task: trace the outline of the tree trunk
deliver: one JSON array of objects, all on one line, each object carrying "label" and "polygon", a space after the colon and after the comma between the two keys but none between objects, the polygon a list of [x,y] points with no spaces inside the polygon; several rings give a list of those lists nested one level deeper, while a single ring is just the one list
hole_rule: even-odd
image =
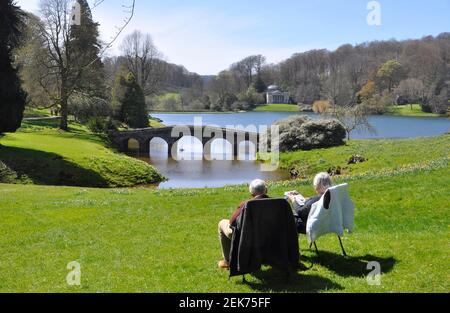
[{"label": "tree trunk", "polygon": [[61,112],[60,129],[64,131],[68,131],[68,100],[66,86],[65,80],[63,78],[61,85],[60,99],[61,99],[60,105],[61,107]]},{"label": "tree trunk", "polygon": [[61,116],[60,125],[60,129],[64,131],[68,131],[68,101],[66,96],[64,99],[61,99]]}]

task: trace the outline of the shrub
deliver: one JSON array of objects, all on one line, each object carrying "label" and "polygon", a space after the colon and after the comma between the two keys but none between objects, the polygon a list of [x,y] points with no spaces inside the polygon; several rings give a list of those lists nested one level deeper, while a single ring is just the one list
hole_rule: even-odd
[{"label": "shrub", "polygon": [[75,119],[80,122],[83,123],[87,122],[91,117],[107,117],[112,115],[113,111],[110,103],[103,99],[96,97],[92,97],[84,94],[78,93],[74,93],[69,100],[69,114],[74,115]]},{"label": "shrub", "polygon": [[[308,150],[320,148],[324,148],[343,145],[346,137],[346,131],[344,126],[336,120],[312,120],[307,116],[292,116],[287,119],[276,122],[275,125],[279,126],[280,136],[280,151],[283,152],[301,150]],[[268,132],[262,139],[262,147],[266,149],[263,145],[271,143],[271,136]]]},{"label": "shrub", "polygon": [[324,114],[330,107],[330,102],[326,100],[317,100],[319,101],[315,101],[313,105],[313,111],[318,114]]},{"label": "shrub", "polygon": [[117,130],[118,128],[118,122],[110,118],[105,118],[93,117],[88,120],[87,124],[86,124],[90,131],[94,133],[105,133],[110,130]]}]

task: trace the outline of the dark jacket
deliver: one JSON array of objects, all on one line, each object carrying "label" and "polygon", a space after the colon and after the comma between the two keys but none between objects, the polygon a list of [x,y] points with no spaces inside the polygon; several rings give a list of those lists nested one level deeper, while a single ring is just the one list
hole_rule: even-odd
[{"label": "dark jacket", "polygon": [[315,196],[308,199],[303,206],[299,207],[294,214],[298,233],[305,234],[306,234],[306,228],[308,217],[312,207],[312,205],[319,201],[321,198],[321,196]]},{"label": "dark jacket", "polygon": [[248,202],[237,220],[237,225],[233,229],[233,234],[230,258],[230,277],[240,275],[251,273],[259,270],[262,265],[269,265],[287,269],[291,267],[297,268],[299,261],[299,252],[298,237],[294,217],[289,203],[284,199],[262,199],[260,200],[252,200]]},{"label": "dark jacket", "polygon": [[[252,201],[251,200],[247,200],[242,202],[239,205],[232,215],[230,219],[230,225],[235,227],[236,225],[237,220],[243,210],[247,204],[248,201]],[[267,199],[270,197],[266,195],[262,195],[260,196],[255,197],[252,200],[259,199]]]}]

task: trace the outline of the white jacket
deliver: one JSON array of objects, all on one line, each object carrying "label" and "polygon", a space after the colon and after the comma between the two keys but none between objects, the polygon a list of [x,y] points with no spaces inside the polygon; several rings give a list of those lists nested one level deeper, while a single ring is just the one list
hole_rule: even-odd
[{"label": "white jacket", "polygon": [[329,209],[325,209],[324,204],[324,196],[316,203],[312,207],[308,218],[306,232],[307,230],[307,235],[310,242],[315,242],[320,237],[329,233],[335,233],[340,236],[344,236],[344,229],[346,229],[350,232],[352,232],[354,227],[354,212],[355,208],[348,191],[348,184],[344,184],[328,189],[331,196]]}]

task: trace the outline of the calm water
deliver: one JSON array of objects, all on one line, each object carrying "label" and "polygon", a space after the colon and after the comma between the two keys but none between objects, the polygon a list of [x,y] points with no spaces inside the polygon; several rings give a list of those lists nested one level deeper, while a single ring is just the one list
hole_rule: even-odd
[{"label": "calm water", "polygon": [[[183,151],[178,151],[177,159],[185,159],[177,161],[167,156],[167,147],[163,142],[157,143],[151,147],[151,155],[134,156],[155,166],[169,180],[160,184],[157,188],[188,188],[221,187],[226,185],[246,183],[256,178],[274,181],[288,179],[290,174],[282,171],[266,172],[261,171],[261,165],[254,160],[254,151],[243,151],[240,155],[240,159],[245,161],[226,161],[227,157],[232,158],[228,151],[225,143],[218,143],[212,149],[214,155],[207,160],[202,157],[201,144],[190,138],[184,141],[181,146]],[[372,132],[353,132],[352,137],[356,139],[383,138],[402,138],[440,135],[449,131],[450,127],[450,120],[446,118],[425,118],[382,116],[372,116],[370,122],[376,131]],[[270,125],[276,121],[297,114],[286,112],[247,112],[249,113],[213,114],[152,114],[152,116],[161,119],[165,125],[177,125],[182,124],[193,125],[195,117],[201,117],[203,125],[214,125],[224,127],[230,127],[254,125]],[[316,114],[305,114],[314,119],[319,119]]]},{"label": "calm water", "polygon": [[[450,119],[445,118],[408,117],[388,116],[373,116],[368,119],[376,132],[358,131],[353,133],[351,138],[358,139],[389,138],[410,138],[428,136],[434,136],[444,134],[450,130]],[[318,119],[322,116],[310,113],[276,112],[246,112],[248,113],[214,114],[152,114],[152,116],[161,119],[167,125],[175,125],[180,124],[189,125],[193,125],[194,121],[194,117],[201,117],[204,124],[211,124],[223,127],[231,125],[241,125],[245,126],[252,125],[270,125],[277,121],[288,117],[292,115],[307,115],[314,119]]]},{"label": "calm water", "polygon": [[152,158],[145,156],[137,157],[155,166],[159,172],[170,180],[159,184],[158,188],[162,189],[175,188],[187,188],[222,187],[226,185],[235,185],[249,182],[257,177],[265,180],[276,181],[289,179],[289,174],[283,171],[267,172],[262,172],[259,163],[254,161],[211,161],[203,160],[181,161],[176,161],[171,158],[161,159],[163,158]]}]

